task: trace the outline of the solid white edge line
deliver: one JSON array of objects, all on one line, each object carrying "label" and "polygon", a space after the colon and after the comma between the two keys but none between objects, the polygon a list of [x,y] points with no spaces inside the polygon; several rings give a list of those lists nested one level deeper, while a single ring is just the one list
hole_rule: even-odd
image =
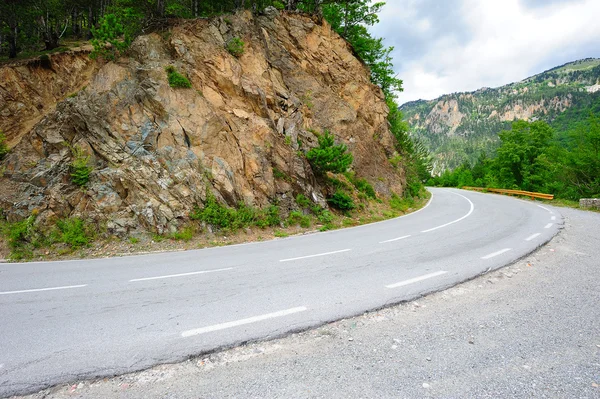
[{"label": "solid white edge line", "polygon": [[470,209],[468,213],[462,217],[458,219],[442,225],[429,229],[421,231],[421,233],[425,233],[429,232],[446,227],[450,225],[458,222],[468,217],[473,213],[474,209],[474,205],[472,201],[466,197],[460,194],[450,191],[451,193],[459,196],[462,197],[467,200],[470,204]]},{"label": "solid white edge line", "polygon": [[513,250],[510,248],[505,248],[501,250],[487,255],[480,258],[483,259],[489,259],[502,254],[504,253]]},{"label": "solid white edge line", "polygon": [[217,269],[201,271],[185,273],[169,275],[159,276],[153,277],[141,278],[129,280],[129,282],[133,282],[153,280],[171,278],[187,276],[217,272],[232,270],[234,268],[223,268],[221,269]]},{"label": "solid white edge line", "polygon": [[35,289],[22,290],[14,291],[0,292],[0,295],[16,294],[23,293],[42,292],[46,291],[61,290],[78,288],[87,287],[87,283],[82,285],[65,286],[57,287],[51,287],[47,288]]},{"label": "solid white edge line", "polygon": [[280,260],[280,262],[285,262],[303,259],[317,257],[329,255],[346,252],[351,251],[351,249],[343,249],[345,250],[341,250],[323,253],[298,257]]},{"label": "solid white edge line", "polygon": [[549,223],[543,228],[547,229],[551,228],[553,225],[553,223]]},{"label": "solid white edge line", "polygon": [[185,331],[181,333],[181,337],[188,337],[202,334],[221,330],[262,321],[274,318],[281,317],[301,312],[306,311],[307,307],[297,307],[294,308],[253,317],[214,325]]},{"label": "solid white edge line", "polygon": [[411,235],[407,235],[405,236],[404,236],[388,240],[380,242],[380,244],[392,242],[400,240],[411,237]]},{"label": "solid white edge line", "polygon": [[440,271],[436,272],[424,275],[396,283],[388,285],[386,285],[386,288],[390,289],[412,284],[418,282],[428,279],[436,277],[447,273],[447,271]]},{"label": "solid white edge line", "polygon": [[536,238],[542,234],[540,233],[536,233],[526,238],[525,241],[530,241]]}]

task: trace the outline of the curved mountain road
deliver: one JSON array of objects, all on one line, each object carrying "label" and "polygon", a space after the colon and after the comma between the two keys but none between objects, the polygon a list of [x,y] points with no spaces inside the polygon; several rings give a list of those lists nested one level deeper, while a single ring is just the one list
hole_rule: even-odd
[{"label": "curved mountain road", "polygon": [[508,264],[531,252],[552,238],[562,226],[562,215],[535,203],[500,196],[449,189],[431,189],[432,199],[424,209],[397,219],[341,230],[220,248],[108,259],[0,265],[0,396],[28,393],[53,385],[78,379],[113,375],[143,369],[156,364],[181,360],[189,356],[257,339],[279,336],[403,301],[447,287]]}]

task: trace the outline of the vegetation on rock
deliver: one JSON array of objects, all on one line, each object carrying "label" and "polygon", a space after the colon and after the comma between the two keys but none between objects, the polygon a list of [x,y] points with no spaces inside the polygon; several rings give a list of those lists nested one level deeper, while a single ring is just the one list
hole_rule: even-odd
[{"label": "vegetation on rock", "polygon": [[167,66],[165,69],[167,73],[169,85],[174,88],[190,88],[192,87],[191,83],[188,78],[181,74],[172,66]]},{"label": "vegetation on rock", "polygon": [[227,42],[227,46],[226,47],[229,53],[238,58],[242,56],[244,52],[245,44],[239,37],[234,37]]},{"label": "vegetation on rock", "polygon": [[190,215],[190,219],[201,221],[216,228],[230,229],[235,230],[246,227],[255,226],[262,228],[273,226],[277,226],[281,224],[280,211],[277,206],[272,205],[264,209],[257,209],[247,205],[240,203],[237,208],[231,208],[224,205],[219,202],[214,195],[209,194],[203,207],[197,207]]},{"label": "vegetation on rock", "polygon": [[8,146],[7,146],[6,142],[6,138],[4,134],[0,131],[0,160],[1,162],[4,158],[9,152]]},{"label": "vegetation on rock", "polygon": [[70,165],[70,173],[71,181],[76,185],[81,187],[86,186],[89,181],[91,172],[94,170],[89,164],[90,156],[85,153],[79,146],[73,146],[69,149],[71,149],[73,158]]},{"label": "vegetation on rock", "polygon": [[65,252],[70,252],[79,248],[89,245],[96,236],[95,227],[79,218],[74,218],[58,219],[52,228],[43,230],[37,221],[38,212],[34,210],[31,215],[21,221],[9,223],[5,220],[0,220],[0,232],[6,239],[11,252],[10,256],[12,260],[20,260],[30,258],[34,250],[45,247],[49,248],[57,244],[62,245]]},{"label": "vegetation on rock", "polygon": [[356,208],[356,206],[353,200],[349,195],[342,191],[338,190],[329,198],[327,200],[328,203],[335,208],[344,211],[350,211]]},{"label": "vegetation on rock", "polygon": [[327,172],[338,173],[342,173],[346,172],[352,163],[353,159],[352,154],[347,151],[346,145],[342,144],[335,144],[335,137],[327,131],[323,132],[325,133],[318,136],[318,147],[313,148],[306,153],[306,158],[317,173],[324,174]]}]

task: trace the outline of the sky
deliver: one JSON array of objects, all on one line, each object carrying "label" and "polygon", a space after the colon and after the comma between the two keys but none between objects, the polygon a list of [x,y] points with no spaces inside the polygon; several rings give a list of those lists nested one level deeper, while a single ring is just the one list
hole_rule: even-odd
[{"label": "sky", "polygon": [[482,87],[496,87],[518,81],[556,66],[579,59],[591,57],[600,58],[600,0],[385,0],[386,4],[380,14],[380,23],[370,29],[373,35],[384,38],[384,43],[395,48],[393,54],[395,71],[404,82],[404,91],[397,96],[399,104],[419,99],[434,99],[443,94],[476,90]]}]

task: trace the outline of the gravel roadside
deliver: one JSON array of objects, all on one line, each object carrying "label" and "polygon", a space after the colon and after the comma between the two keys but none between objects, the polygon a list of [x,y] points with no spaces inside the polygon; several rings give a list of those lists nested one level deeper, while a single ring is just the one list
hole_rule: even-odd
[{"label": "gravel roadside", "polygon": [[158,366],[143,372],[103,380],[56,387],[27,397],[34,398],[369,398],[600,398],[600,214],[569,209],[560,209],[566,221],[563,231],[549,243],[519,262],[444,291],[404,304],[329,324],[314,330],[267,342],[254,343],[179,364]]}]

